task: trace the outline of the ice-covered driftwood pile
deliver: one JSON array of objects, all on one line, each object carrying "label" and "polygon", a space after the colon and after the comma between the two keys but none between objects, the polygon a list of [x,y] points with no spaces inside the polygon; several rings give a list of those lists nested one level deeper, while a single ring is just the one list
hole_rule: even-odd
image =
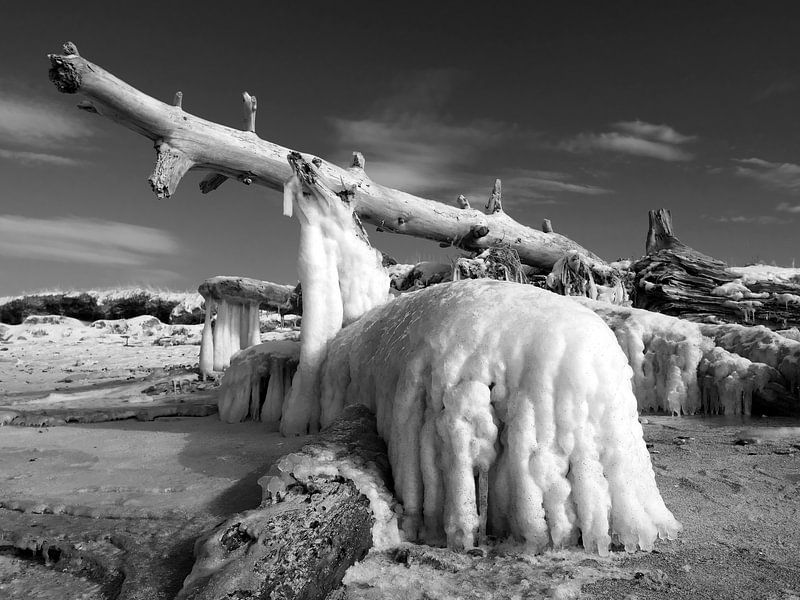
[{"label": "ice-covered driftwood pile", "polygon": [[774,329],[783,329],[800,325],[800,275],[796,278],[757,278],[729,268],[726,264],[685,245],[673,234],[670,211],[651,211],[647,245],[647,255],[632,264],[631,269],[634,273],[634,306],[696,321],[764,325]]},{"label": "ice-covered driftwood pile", "polygon": [[[403,530],[406,536],[465,549],[489,534],[517,539],[534,551],[582,542],[585,548],[605,555],[614,539],[630,550],[651,548],[657,537],[673,537],[680,527],[661,501],[642,437],[626,359],[611,332],[596,315],[563,297],[529,286],[490,280],[473,280],[441,284],[391,300],[387,298],[388,277],[378,257],[360,233],[346,197],[338,197],[318,178],[316,168],[298,155],[289,156],[296,177],[286,187],[295,208],[302,211],[299,271],[306,296],[302,343],[313,348],[305,370],[303,353],[280,429],[286,434],[314,431],[332,421],[347,405],[364,404],[376,413],[379,433],[387,442],[396,496],[403,505]],[[513,322],[493,319],[494,312],[517,315]]]},{"label": "ice-covered driftwood pile", "polygon": [[800,341],[787,337],[762,326],[753,326],[749,327],[733,324],[723,325],[701,325],[701,331],[708,337],[712,339],[717,346],[753,362],[766,365],[779,373],[781,386],[787,391],[788,395],[780,394],[773,398],[768,407],[771,412],[782,412],[795,413],[800,412]]},{"label": "ice-covered driftwood pile", "polygon": [[746,327],[735,325],[705,325],[640,309],[616,306],[583,298],[574,299],[599,315],[613,331],[633,371],[633,385],[640,411],[684,415],[696,414],[749,415],[755,410],[777,414],[800,411],[800,393],[797,382],[800,375],[800,344],[762,327]]},{"label": "ice-covered driftwood pile", "polygon": [[299,451],[278,461],[276,471],[258,480],[265,492],[261,507],[231,517],[197,541],[195,549],[196,562],[176,599],[195,600],[225,598],[251,599],[292,598],[322,598],[339,586],[347,568],[366,554],[370,547],[385,547],[399,542],[396,516],[391,507],[390,477],[385,445],[376,433],[374,416],[362,407],[352,407],[325,431]]},{"label": "ice-covered driftwood pile", "polygon": [[[227,277],[219,276],[208,279],[201,284],[198,290],[205,300],[205,318],[199,363],[201,372],[204,376],[223,371],[230,365],[231,357],[240,350],[261,343],[259,311],[263,309],[278,311],[299,312],[298,297],[294,287],[242,277]],[[216,322],[211,325],[216,313]]]}]

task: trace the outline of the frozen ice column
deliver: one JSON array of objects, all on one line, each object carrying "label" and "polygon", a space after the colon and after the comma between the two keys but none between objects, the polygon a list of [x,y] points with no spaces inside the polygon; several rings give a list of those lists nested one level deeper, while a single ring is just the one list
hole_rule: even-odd
[{"label": "frozen ice column", "polygon": [[288,158],[295,174],[285,185],[284,208],[296,213],[301,225],[298,272],[303,292],[303,316],[299,367],[293,381],[289,401],[284,403],[280,430],[285,435],[296,435],[317,431],[319,427],[319,370],[326,353],[328,343],[343,326],[355,320],[368,310],[387,301],[389,297],[389,276],[382,266],[380,253],[370,246],[349,202],[346,190],[338,195],[321,183],[315,167],[298,153],[290,153]]}]

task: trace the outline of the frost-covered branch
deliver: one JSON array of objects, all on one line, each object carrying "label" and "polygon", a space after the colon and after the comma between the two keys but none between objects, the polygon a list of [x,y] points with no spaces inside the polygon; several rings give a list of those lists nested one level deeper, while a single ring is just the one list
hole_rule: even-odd
[{"label": "frost-covered branch", "polygon": [[[184,111],[180,101],[170,105],[150,97],[78,55],[74,44],[67,43],[63,55],[50,55],[50,78],[62,93],[81,93],[87,99],[81,104],[84,109],[104,116],[154,141],[158,152],[157,165],[150,182],[159,198],[173,195],[182,176],[190,169],[204,169],[212,172],[200,185],[204,193],[215,189],[228,178],[280,190],[293,173],[286,159],[291,150],[259,138],[255,132],[255,98],[243,98],[247,117],[243,130],[237,130],[202,119]],[[467,207],[462,208],[422,198],[383,186],[370,179],[365,170],[363,157],[359,154],[350,168],[344,169],[318,158],[318,169],[322,182],[330,188],[353,190],[352,206],[361,219],[386,231],[429,239],[471,251],[479,251],[498,245],[508,246],[515,250],[524,264],[547,269],[566,253],[579,252],[601,262],[596,256],[570,239],[556,233],[546,233],[521,225],[501,209],[499,182],[492,194],[490,215]],[[312,160],[313,155],[305,155],[306,160]]]}]

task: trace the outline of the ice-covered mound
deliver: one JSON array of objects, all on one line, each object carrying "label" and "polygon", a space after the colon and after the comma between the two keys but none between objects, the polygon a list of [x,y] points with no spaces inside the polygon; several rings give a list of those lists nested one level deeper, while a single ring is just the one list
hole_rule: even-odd
[{"label": "ice-covered mound", "polygon": [[733,324],[723,325],[701,325],[702,332],[712,339],[718,346],[747,358],[752,361],[765,364],[777,370],[785,380],[786,388],[800,402],[800,342],[772,331],[764,326],[747,327]]},{"label": "ice-covered mound", "polygon": [[751,415],[754,394],[765,396],[770,394],[769,385],[781,377],[777,370],[765,364],[752,361],[719,347],[714,347],[704,355],[698,367],[698,380],[700,384],[702,411],[706,414],[739,415]]},{"label": "ice-covered mound", "polygon": [[[719,343],[714,332],[716,326],[706,326],[674,317],[641,309],[615,306],[582,298],[573,298],[600,316],[614,332],[634,372],[633,385],[640,412],[666,412],[675,415],[689,415],[697,413],[731,415],[750,415],[755,395],[779,410],[788,392],[787,380],[777,368],[777,362],[764,360],[762,354],[747,352],[745,348],[733,343]],[[730,326],[736,328],[758,331],[767,329]],[[779,336],[761,333],[771,338]]]},{"label": "ice-covered mound", "polygon": [[704,354],[713,348],[713,344],[703,336],[697,324],[651,311],[617,306],[574,296],[573,300],[587,307],[600,316],[613,331],[633,370],[633,385],[639,409],[643,411],[661,411],[676,415],[693,414],[701,409],[701,397],[697,377],[698,367]]},{"label": "ice-covered mound", "polygon": [[673,537],[681,528],[660,498],[637,416],[637,406],[631,385],[631,370],[610,329],[594,313],[566,298],[529,286],[489,280],[470,280],[440,285],[404,296],[372,310],[342,331],[330,343],[321,378],[321,425],[329,424],[346,404],[363,403],[376,413],[380,435],[387,441],[396,494],[405,507],[403,527],[407,535],[434,543],[444,539],[453,547],[471,547],[485,529],[497,536],[509,535],[535,550],[576,544],[580,537],[585,548],[606,555],[613,539],[621,541],[629,551],[652,548],[656,537]]},{"label": "ice-covered mound", "polygon": [[33,315],[28,317],[19,325],[0,325],[0,341],[4,342],[37,343],[49,343],[53,341],[71,338],[77,339],[84,336],[86,328],[82,322],[76,319],[59,315]]},{"label": "ice-covered mound", "polygon": [[234,357],[222,380],[218,404],[220,419],[230,423],[243,421],[247,418],[267,423],[272,430],[277,430],[285,401],[290,397],[293,377],[297,369],[300,352],[300,342],[287,340],[266,342],[240,351]]},{"label": "ice-covered mound", "polygon": [[1,340],[30,343],[72,340],[76,342],[117,343],[126,342],[139,345],[159,344],[170,345],[192,345],[201,343],[201,325],[171,325],[162,323],[157,318],[145,315],[129,319],[101,319],[88,325],[76,319],[59,315],[33,315],[28,317],[19,325],[3,325],[0,334]]}]

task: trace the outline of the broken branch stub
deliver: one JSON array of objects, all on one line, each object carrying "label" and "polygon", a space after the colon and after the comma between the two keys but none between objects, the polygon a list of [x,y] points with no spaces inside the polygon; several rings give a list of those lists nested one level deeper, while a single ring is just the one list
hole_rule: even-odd
[{"label": "broken branch stub", "polygon": [[487,203],[486,208],[489,214],[502,212],[502,185],[500,179],[496,179],[489,199]]},{"label": "broken branch stub", "polygon": [[148,180],[153,190],[159,198],[168,198],[173,195],[181,179],[194,165],[193,161],[181,151],[172,147],[166,142],[162,142],[156,145],[157,159],[154,169]]}]

